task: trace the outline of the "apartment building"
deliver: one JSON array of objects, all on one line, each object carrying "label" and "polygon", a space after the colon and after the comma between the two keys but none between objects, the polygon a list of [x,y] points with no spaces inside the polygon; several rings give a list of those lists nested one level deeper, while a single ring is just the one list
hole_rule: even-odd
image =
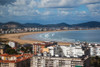
[{"label": "apartment building", "polygon": [[45,48],[45,43],[34,43],[33,46],[33,54],[36,55],[41,53],[43,48]]},{"label": "apartment building", "polygon": [[100,45],[98,44],[89,44],[90,52],[90,56],[99,56],[100,58]]},{"label": "apartment building", "polygon": [[46,48],[50,49],[49,50],[49,52],[51,56],[62,57],[81,57],[85,54],[84,51],[84,49],[83,51],[81,46],[71,45],[65,46],[67,45],[57,45],[54,47],[51,46]]},{"label": "apartment building", "polygon": [[31,61],[32,59],[31,63],[31,67],[83,67],[83,60],[82,60],[79,58],[68,58],[54,57],[41,57],[36,56],[32,57]]},{"label": "apartment building", "polygon": [[33,54],[36,55],[40,54],[46,51],[48,52],[48,47],[46,50],[46,47],[51,46],[57,45],[57,43],[55,42],[48,42],[44,41],[46,42],[38,43],[37,42],[33,44]]},{"label": "apartment building", "polygon": [[30,60],[33,55],[32,54],[28,54],[18,55],[11,55],[5,54],[1,54],[0,57],[1,61],[0,59],[0,67],[30,67]]}]

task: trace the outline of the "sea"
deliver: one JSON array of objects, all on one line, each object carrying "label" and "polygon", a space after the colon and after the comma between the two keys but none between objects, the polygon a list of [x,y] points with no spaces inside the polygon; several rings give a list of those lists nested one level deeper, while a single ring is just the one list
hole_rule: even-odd
[{"label": "sea", "polygon": [[26,40],[34,40],[47,41],[51,41],[64,42],[79,42],[77,41],[83,42],[96,43],[100,43],[100,30],[81,30],[77,31],[67,31],[53,32],[41,33],[28,35],[21,37],[21,39]]}]

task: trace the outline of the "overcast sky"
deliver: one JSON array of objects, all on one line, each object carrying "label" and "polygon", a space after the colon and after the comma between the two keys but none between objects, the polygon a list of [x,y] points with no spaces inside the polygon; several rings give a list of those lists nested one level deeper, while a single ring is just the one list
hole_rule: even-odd
[{"label": "overcast sky", "polygon": [[24,23],[38,23],[45,24],[56,23],[65,22],[69,24],[84,23],[82,22],[93,21],[100,21],[100,0],[0,0],[0,22],[1,22],[5,23],[3,22],[14,21]]}]

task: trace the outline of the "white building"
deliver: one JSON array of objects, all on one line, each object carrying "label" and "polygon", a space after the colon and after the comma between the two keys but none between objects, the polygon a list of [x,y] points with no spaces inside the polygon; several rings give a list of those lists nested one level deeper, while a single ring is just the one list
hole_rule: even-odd
[{"label": "white building", "polygon": [[49,48],[48,46],[49,52],[51,55],[52,56],[54,56],[54,47],[50,46]]},{"label": "white building", "polygon": [[90,50],[90,56],[100,56],[100,45],[94,44],[96,45],[93,45],[89,44]]},{"label": "white building", "polygon": [[9,41],[8,45],[13,48],[15,47],[15,42]]},{"label": "white building", "polygon": [[82,50],[81,46],[78,46],[74,45],[72,46],[60,46],[63,52],[64,56],[69,57],[80,57],[84,55],[84,51]]},{"label": "white building", "polygon": [[80,57],[84,55],[85,54],[84,49],[83,51],[81,45],[72,45],[68,46],[64,45],[65,46],[58,45],[54,47],[51,46],[46,48],[50,49],[49,50],[50,55],[52,56],[61,57],[65,57],[63,56],[68,57]]}]

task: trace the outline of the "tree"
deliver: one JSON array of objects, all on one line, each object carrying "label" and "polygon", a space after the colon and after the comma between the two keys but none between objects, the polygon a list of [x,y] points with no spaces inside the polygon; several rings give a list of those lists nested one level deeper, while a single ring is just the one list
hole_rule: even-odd
[{"label": "tree", "polygon": [[97,57],[92,57],[90,58],[90,62],[91,66],[96,67],[100,67],[100,57],[96,56]]},{"label": "tree", "polygon": [[5,54],[6,53],[11,55],[18,54],[17,51],[14,50],[16,49],[8,48],[5,50]]}]

